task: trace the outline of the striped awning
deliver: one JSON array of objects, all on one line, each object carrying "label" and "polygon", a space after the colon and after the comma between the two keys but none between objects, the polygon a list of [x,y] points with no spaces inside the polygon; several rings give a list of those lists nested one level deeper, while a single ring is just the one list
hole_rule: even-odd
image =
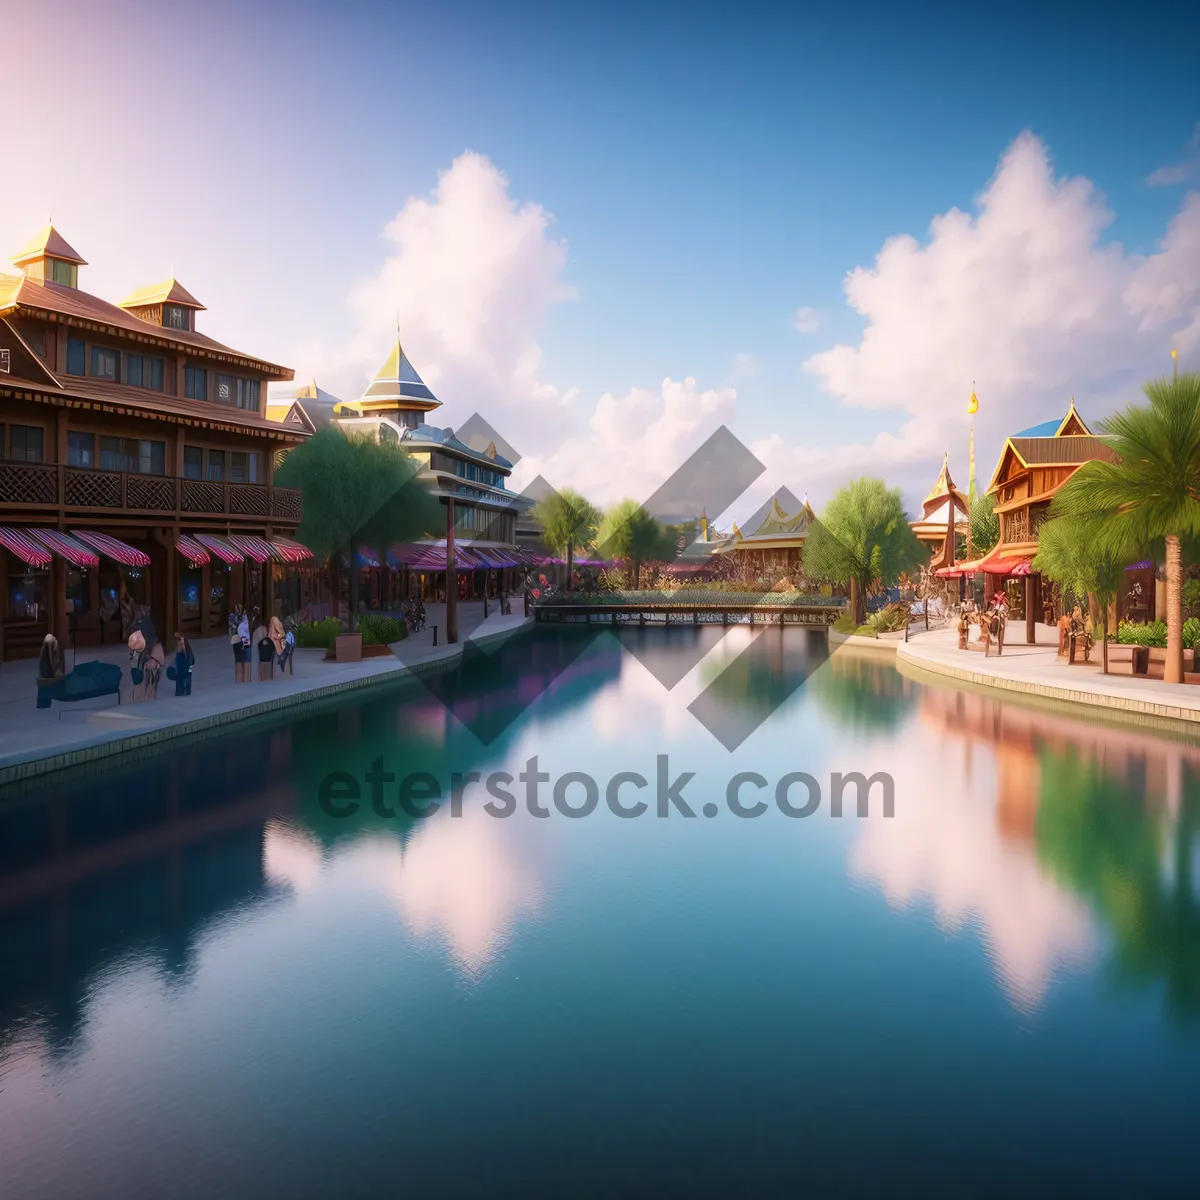
[{"label": "striped awning", "polygon": [[309,560],[315,557],[313,553],[309,548],[298,542],[287,538],[273,537],[271,543],[281,559],[286,562],[294,563]]},{"label": "striped awning", "polygon": [[45,568],[51,564],[53,556],[40,542],[36,542],[21,530],[9,527],[0,526],[0,544],[28,565],[32,567]]},{"label": "striped awning", "polygon": [[176,549],[195,567],[203,566],[210,562],[210,555],[207,549],[194,538],[188,535],[180,533],[176,535],[175,542]]},{"label": "striped awning", "polygon": [[379,557],[373,549],[363,546],[359,546],[357,553],[358,567],[375,568],[380,567],[381,563]]},{"label": "striped awning", "polygon": [[278,557],[278,553],[271,543],[255,535],[243,534],[230,534],[228,540],[234,546],[255,562],[261,564]]},{"label": "striped awning", "polygon": [[99,557],[94,550],[69,535],[53,529],[39,529],[26,531],[35,539],[43,544],[48,549],[73,565],[82,568],[99,567]]},{"label": "striped awning", "polygon": [[133,567],[145,567],[150,565],[150,558],[146,553],[127,544],[107,534],[94,531],[85,531],[73,530],[72,534],[102,554],[126,566]]},{"label": "striped awning", "polygon": [[196,533],[195,537],[203,546],[214,554],[226,565],[235,565],[244,561],[244,554],[238,549],[223,538],[216,535]]}]

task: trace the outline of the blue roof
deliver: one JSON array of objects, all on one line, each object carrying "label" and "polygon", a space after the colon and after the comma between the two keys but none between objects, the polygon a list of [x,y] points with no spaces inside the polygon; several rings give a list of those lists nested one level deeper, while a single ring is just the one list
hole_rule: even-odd
[{"label": "blue roof", "polygon": [[1039,424],[1021,431],[1013,436],[1020,437],[1054,437],[1062,422],[1062,418],[1057,418]]}]

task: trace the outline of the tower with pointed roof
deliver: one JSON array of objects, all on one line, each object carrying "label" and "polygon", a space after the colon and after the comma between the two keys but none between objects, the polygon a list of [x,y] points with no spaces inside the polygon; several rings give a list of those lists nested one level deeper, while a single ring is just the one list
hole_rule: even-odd
[{"label": "tower with pointed roof", "polygon": [[967,535],[969,528],[970,501],[955,485],[948,468],[948,454],[946,454],[939,475],[923,503],[922,516],[909,524],[918,539],[929,547],[931,552],[931,566],[935,569],[950,565],[954,562],[954,535]]},{"label": "tower with pointed roof", "polygon": [[47,225],[10,260],[23,270],[26,279],[40,283],[48,283],[71,288],[78,288],[78,267],[87,265],[86,261],[73,249],[51,224]]},{"label": "tower with pointed roof", "polygon": [[349,417],[387,417],[399,425],[414,428],[423,423],[424,416],[441,404],[413,366],[404,350],[399,335],[387,358],[362,395],[356,400],[341,402],[339,414]]}]

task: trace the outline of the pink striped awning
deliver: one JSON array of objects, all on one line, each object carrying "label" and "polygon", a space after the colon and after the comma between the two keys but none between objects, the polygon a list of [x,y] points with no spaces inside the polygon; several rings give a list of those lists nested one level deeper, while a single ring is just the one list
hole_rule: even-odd
[{"label": "pink striped awning", "polygon": [[195,567],[203,566],[210,562],[210,555],[207,549],[194,538],[188,535],[180,533],[176,535],[175,542],[176,549]]},{"label": "pink striped awning", "polygon": [[48,549],[73,565],[82,568],[99,567],[99,558],[95,551],[74,538],[57,530],[36,528],[27,531],[34,539],[42,543]]},{"label": "pink striped awning", "polygon": [[126,566],[135,567],[145,567],[150,565],[150,558],[146,553],[107,534],[95,531],[85,531],[73,530],[72,534],[106,556]]},{"label": "pink striped awning", "polygon": [[291,563],[303,562],[314,558],[313,552],[307,547],[300,543],[290,539],[278,537],[273,537],[270,542],[283,561]]},{"label": "pink striped awning", "polygon": [[0,526],[0,544],[28,565],[32,567],[45,568],[51,564],[53,556],[45,547],[20,530],[9,527]]},{"label": "pink striped awning", "polygon": [[255,562],[261,564],[278,557],[278,553],[271,543],[255,535],[243,534],[230,534],[228,540],[234,546]]},{"label": "pink striped awning", "polygon": [[216,535],[196,533],[195,537],[205,548],[213,553],[224,563],[231,566],[243,562],[245,557],[242,552],[223,538]]}]

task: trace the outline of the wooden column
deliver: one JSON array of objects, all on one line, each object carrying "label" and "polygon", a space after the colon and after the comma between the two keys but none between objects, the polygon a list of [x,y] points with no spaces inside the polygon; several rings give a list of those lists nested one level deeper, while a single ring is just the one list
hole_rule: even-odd
[{"label": "wooden column", "polygon": [[199,603],[200,623],[199,637],[208,637],[211,612],[211,565],[207,563],[201,567],[201,578]]},{"label": "wooden column", "polygon": [[1036,629],[1037,611],[1041,605],[1040,575],[1030,573],[1025,580],[1026,634],[1026,644],[1034,644],[1036,640]]}]

